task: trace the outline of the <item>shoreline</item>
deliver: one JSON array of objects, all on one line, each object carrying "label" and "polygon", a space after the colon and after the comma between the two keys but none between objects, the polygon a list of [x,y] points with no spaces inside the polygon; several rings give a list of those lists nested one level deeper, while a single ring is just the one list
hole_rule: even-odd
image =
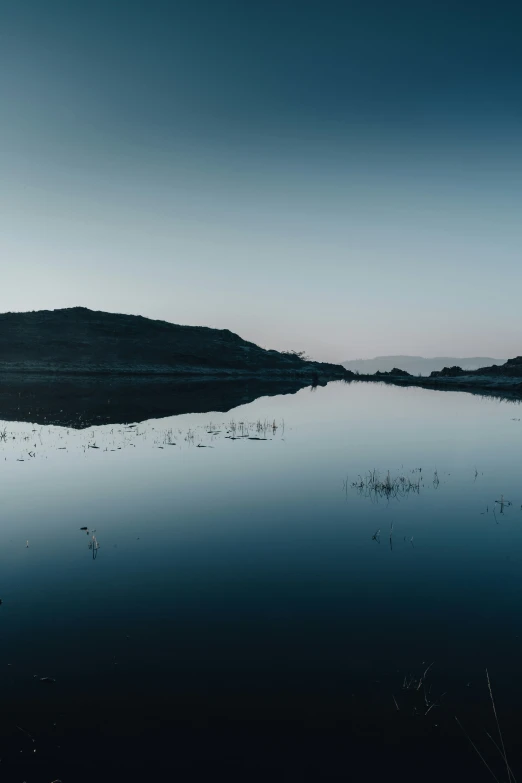
[{"label": "shoreline", "polygon": [[377,376],[373,375],[367,376],[357,375],[354,380],[365,382],[379,382],[406,387],[416,387],[442,391],[463,391],[496,395],[522,400],[522,378],[517,377],[494,375],[469,375],[440,377],[432,378],[428,376],[424,377],[383,375]]}]

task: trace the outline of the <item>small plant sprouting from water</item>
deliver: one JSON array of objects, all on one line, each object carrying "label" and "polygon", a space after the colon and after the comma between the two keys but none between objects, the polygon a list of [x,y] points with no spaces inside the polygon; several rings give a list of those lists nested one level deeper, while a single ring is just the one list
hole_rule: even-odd
[{"label": "small plant sprouting from water", "polygon": [[432,696],[432,684],[428,686],[427,681],[428,675],[434,664],[432,662],[424,671],[420,676],[409,674],[405,675],[400,689],[402,693],[400,694],[398,700],[393,692],[392,697],[397,712],[402,711],[419,717],[426,716],[435,708],[439,708],[443,706],[443,700],[447,693],[445,692],[436,697]]},{"label": "small plant sprouting from water", "polygon": [[502,493],[500,500],[495,500],[495,505],[498,505],[500,508],[500,514],[504,514],[504,509],[511,506],[512,502],[504,499],[504,495]]},{"label": "small plant sprouting from water", "polygon": [[268,431],[271,426],[270,422],[266,420],[262,421],[259,418],[256,423],[256,431],[258,435],[262,435],[266,437]]},{"label": "small plant sprouting from water", "polygon": [[405,690],[412,690],[419,691],[425,682],[428,673],[434,664],[432,662],[425,670],[423,674],[418,678],[410,674],[405,676],[404,679],[402,689]]},{"label": "small plant sprouting from water", "polygon": [[95,535],[94,534],[95,531],[93,531],[92,539],[89,543],[88,546],[89,550],[92,550],[92,555],[93,559],[96,559],[98,551],[100,547],[100,545]]},{"label": "small plant sprouting from water", "polygon": [[412,492],[419,494],[422,480],[419,469],[417,477],[409,476],[402,474],[392,477],[389,470],[384,480],[375,469],[368,473],[365,477],[359,476],[358,480],[352,483],[352,487],[356,489],[361,495],[375,499],[383,498],[390,499],[404,497]]}]

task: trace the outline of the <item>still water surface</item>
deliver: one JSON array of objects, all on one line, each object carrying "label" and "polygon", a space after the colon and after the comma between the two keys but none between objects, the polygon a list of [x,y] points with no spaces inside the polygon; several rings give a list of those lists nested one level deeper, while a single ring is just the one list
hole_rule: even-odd
[{"label": "still water surface", "polygon": [[[297,756],[305,769],[308,738],[331,730],[349,743],[352,766],[358,737],[374,738],[377,752],[384,737],[408,757],[412,738],[429,739],[432,752],[463,753],[472,780],[489,777],[454,721],[456,713],[487,755],[483,729],[494,730],[484,671],[488,667],[514,768],[518,768],[516,727],[522,718],[522,417],[519,405],[465,394],[362,384],[331,383],[327,387],[259,400],[225,414],[213,412],[79,430],[6,422],[0,445],[0,686],[2,697],[2,758],[15,780],[92,779],[91,763],[114,770],[123,762],[180,764],[181,779],[195,779],[196,773],[183,754],[205,754],[197,740],[183,738],[190,727],[221,734],[226,726],[252,726],[251,735],[277,725],[287,726],[290,751],[269,743],[257,749],[273,779],[279,762],[282,779],[304,779],[303,770],[289,775]],[[334,749],[320,750],[325,765],[315,778],[344,779],[342,738]],[[227,758],[220,739],[217,767],[237,772],[245,761],[237,762],[238,734],[232,731]],[[374,469],[382,481],[400,479],[396,492],[373,492],[366,479]],[[303,727],[302,741],[295,740],[296,725]]]}]

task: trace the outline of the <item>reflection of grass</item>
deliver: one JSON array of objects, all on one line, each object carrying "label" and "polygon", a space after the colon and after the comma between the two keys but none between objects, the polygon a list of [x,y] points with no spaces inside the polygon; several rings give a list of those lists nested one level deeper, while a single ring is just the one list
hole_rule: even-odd
[{"label": "reflection of grass", "polygon": [[358,480],[352,483],[352,487],[356,489],[363,495],[376,498],[384,498],[388,499],[393,498],[403,497],[412,492],[419,494],[422,480],[421,469],[418,469],[418,477],[414,478],[402,474],[392,478],[389,470],[383,480],[376,469],[368,473],[365,477],[359,476]]}]

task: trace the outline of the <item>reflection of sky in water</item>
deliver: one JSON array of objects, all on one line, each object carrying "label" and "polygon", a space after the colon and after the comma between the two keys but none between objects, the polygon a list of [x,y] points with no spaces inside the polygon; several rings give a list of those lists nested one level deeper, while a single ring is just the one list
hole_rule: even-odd
[{"label": "reflection of sky in water", "polygon": [[[517,700],[521,686],[513,680],[521,650],[522,536],[522,425],[519,407],[462,393],[445,393],[371,385],[334,383],[315,391],[262,399],[231,412],[188,415],[140,423],[137,427],[109,426],[80,431],[7,423],[6,440],[1,442],[0,533],[0,683],[7,702],[50,698],[34,691],[34,675],[57,677],[52,697],[54,706],[109,704],[122,698],[131,681],[134,697],[153,703],[185,694],[211,711],[215,695],[225,690],[231,712],[234,693],[246,693],[251,709],[270,692],[296,701],[328,698],[329,709],[340,710],[352,691],[373,686],[386,704],[402,675],[427,659],[436,661],[438,674],[460,699],[459,687],[489,667]],[[351,484],[374,467],[384,475],[422,477],[420,491],[387,501],[363,496]],[[225,439],[230,421],[251,423],[250,434],[257,437],[257,420],[278,424],[262,441]],[[95,562],[87,545],[94,527],[100,548]],[[501,513],[495,502],[502,495],[513,504]],[[95,669],[98,689],[84,675]],[[393,550],[388,538],[393,521]],[[380,528],[380,543],[371,537]]]}]

